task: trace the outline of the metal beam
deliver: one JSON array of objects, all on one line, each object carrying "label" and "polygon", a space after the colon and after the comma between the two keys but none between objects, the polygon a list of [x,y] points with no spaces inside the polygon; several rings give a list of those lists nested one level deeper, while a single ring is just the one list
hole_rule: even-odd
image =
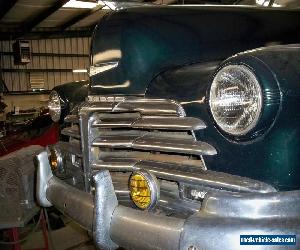
[{"label": "metal beam", "polygon": [[29,32],[36,26],[49,16],[55,12],[59,9],[66,3],[70,0],[57,0],[52,6],[41,12],[41,13],[34,17],[28,22],[24,24],[21,28],[22,32],[16,35],[14,38],[17,38]]},{"label": "metal beam", "polygon": [[99,20],[97,20],[93,22],[90,24],[90,27],[96,28],[95,27],[99,22]]},{"label": "metal beam", "polygon": [[92,9],[88,10],[83,13],[80,14],[72,18],[66,22],[62,24],[62,25],[58,28],[62,31],[75,24],[81,20],[89,16],[102,9],[103,6],[99,6]]},{"label": "metal beam", "polygon": [[6,1],[1,1],[0,8],[0,19],[2,19],[7,12],[14,6],[17,1],[18,0],[4,0]]},{"label": "metal beam", "polygon": [[94,27],[89,27],[89,29],[79,30],[68,30],[61,32],[63,31],[47,32],[32,32],[25,36],[26,39],[42,39],[61,38],[82,37],[91,37],[94,29]]}]

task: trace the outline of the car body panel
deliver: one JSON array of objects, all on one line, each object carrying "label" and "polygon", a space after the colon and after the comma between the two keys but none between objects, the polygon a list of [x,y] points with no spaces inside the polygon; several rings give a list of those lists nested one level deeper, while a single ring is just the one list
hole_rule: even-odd
[{"label": "car body panel", "polygon": [[300,22],[300,10],[284,10],[235,6],[237,7],[219,6],[166,6],[164,7],[148,7],[124,9],[105,16],[100,22],[94,32],[91,47],[91,63],[100,73],[91,76],[91,93],[105,95],[143,95],[147,86],[154,77],[164,71],[175,67],[189,64],[223,60],[238,52],[264,46],[272,43],[283,44],[300,42]]},{"label": "car body panel", "polygon": [[208,97],[209,87],[218,64],[197,64],[165,72],[157,77],[149,86],[145,97],[158,98],[167,98],[177,100],[184,108],[188,116],[198,117],[204,120],[207,125],[207,130],[196,131],[197,140],[206,140],[216,148],[219,153],[215,156],[204,156],[208,168],[218,171],[245,176],[264,181],[282,190],[296,189],[300,187],[299,151],[300,147],[299,137],[300,119],[298,108],[300,103],[300,81],[299,66],[300,50],[299,45],[293,46],[279,46],[264,48],[242,53],[227,60],[222,64],[248,64],[260,78],[268,92],[269,97],[274,99],[264,107],[265,118],[258,125],[262,129],[252,138],[247,138],[243,140],[221,133],[214,122],[209,109]]},{"label": "car body panel", "polygon": [[[51,146],[64,161],[59,171],[51,171],[47,149],[37,155],[37,198],[41,205],[47,207],[52,205],[93,233],[95,243],[99,249],[114,249],[119,246],[130,249],[241,249],[240,234],[290,234],[295,238],[300,236],[299,209],[300,192],[299,171],[299,117],[297,111],[299,104],[299,45],[284,45],[300,42],[300,10],[259,8],[235,6],[177,6],[172,7],[146,7],[121,10],[105,16],[95,30],[92,41],[89,90],[78,85],[72,90],[78,94],[77,100],[72,93],[63,93],[72,89],[72,84],[55,88],[61,98],[63,113],[61,120],[67,139]],[[258,122],[247,134],[240,136],[225,135],[214,121],[209,109],[209,91],[214,76],[220,68],[229,64],[242,64],[254,72],[262,90],[263,107]],[[151,192],[160,192],[153,208],[142,211],[135,206],[130,195],[130,175],[140,171],[152,174],[157,181],[146,180]],[[259,249],[269,249],[262,245]],[[125,227],[132,228],[129,233]]]}]

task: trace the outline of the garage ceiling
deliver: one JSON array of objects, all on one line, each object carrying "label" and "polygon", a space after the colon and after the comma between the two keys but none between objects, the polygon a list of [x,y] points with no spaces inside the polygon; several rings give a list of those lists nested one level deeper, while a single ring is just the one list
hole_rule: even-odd
[{"label": "garage ceiling", "polygon": [[[95,25],[101,17],[111,10],[104,5],[102,5],[94,1],[81,1],[81,7],[79,8],[72,7],[68,0],[0,0],[0,39],[4,40],[20,38],[47,38],[55,36],[56,37],[81,36],[90,36]],[[89,8],[89,4],[93,6],[93,8]]]},{"label": "garage ceiling", "polygon": [[[21,38],[32,39],[50,38],[73,37],[80,37],[91,36],[93,28],[101,17],[110,11],[112,5],[121,7],[133,5],[150,4],[203,4],[207,3],[220,4],[240,4],[266,6],[270,6],[274,5],[285,7],[298,7],[300,0],[114,0],[117,2],[106,2],[111,0],[105,0],[101,1],[97,0],[0,0],[0,40],[12,40]],[[74,1],[77,6],[74,6]]]},{"label": "garage ceiling", "polygon": [[[238,0],[105,0],[101,1],[97,0],[0,0],[0,40],[30,39],[56,38],[69,37],[78,37],[91,36],[93,28],[100,18],[108,12],[112,6],[123,7],[133,6],[144,4],[187,4],[196,3],[200,4],[207,3],[231,3]],[[72,2],[79,2],[80,8],[72,7]],[[94,8],[87,8],[86,5],[94,5]],[[116,1],[114,2],[106,2],[108,1]]]}]

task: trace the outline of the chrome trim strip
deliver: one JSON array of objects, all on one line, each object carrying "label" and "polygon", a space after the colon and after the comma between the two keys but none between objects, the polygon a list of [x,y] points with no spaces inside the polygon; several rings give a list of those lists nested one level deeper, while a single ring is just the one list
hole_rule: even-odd
[{"label": "chrome trim strip", "polygon": [[97,111],[121,112],[140,112],[141,114],[168,115],[174,115],[182,117],[185,116],[185,112],[183,109],[176,101],[163,99],[155,99],[137,98],[133,98],[127,97],[121,100],[115,99],[108,99],[108,101],[92,102],[85,103],[90,106],[90,110]]},{"label": "chrome trim strip", "polygon": [[92,126],[102,128],[124,128],[129,127],[127,128],[144,129],[152,129],[175,130],[197,130],[206,128],[205,123],[201,120],[197,118],[189,117],[172,117],[150,116],[145,116],[141,118],[126,118],[122,117],[116,117],[112,119],[107,118],[103,118],[99,120],[96,117],[96,119]]},{"label": "chrome trim strip", "polygon": [[[101,95],[103,96],[95,95],[90,95],[87,97],[87,101],[92,102],[120,102],[125,100],[125,96],[105,96]],[[136,98],[138,98],[137,96]]]},{"label": "chrome trim strip", "polygon": [[150,135],[146,135],[138,136],[133,135],[131,136],[101,136],[95,139],[91,146],[105,147],[114,148],[129,148],[141,150],[168,152],[188,154],[201,155],[213,155],[217,154],[216,148],[207,143],[198,141],[183,139],[173,138],[169,137],[169,138]]},{"label": "chrome trim strip", "polygon": [[126,162],[129,160],[133,160],[137,161],[141,160],[148,161],[152,161],[172,164],[172,163],[184,165],[188,166],[192,166],[206,170],[206,169],[201,160],[202,159],[192,159],[191,160],[190,155],[182,156],[184,155],[178,155],[162,153],[158,154],[153,153],[146,151],[130,151],[118,150],[115,150],[111,151],[105,151],[107,152],[102,151],[99,155],[98,159],[99,161],[108,162],[113,162],[117,161],[122,162]]},{"label": "chrome trim strip", "polygon": [[296,191],[274,192],[259,194],[247,193],[249,194],[226,194],[216,193],[209,195],[204,199],[201,210],[207,214],[213,214],[222,217],[258,219],[265,218],[279,219],[290,218],[294,218],[300,220],[300,194],[299,190]]},{"label": "chrome trim strip", "polygon": [[91,123],[93,122],[93,118],[89,116],[91,112],[90,109],[91,108],[87,103],[83,103],[82,107],[79,108],[79,112],[80,120],[79,118],[80,129],[80,133],[82,138],[81,143],[82,152],[83,158],[83,169],[84,175],[85,189],[88,193],[90,190],[90,175],[91,177],[90,163],[92,163],[92,159],[90,151],[90,146],[93,139],[94,139],[91,130]]},{"label": "chrome trim strip", "polygon": [[131,172],[135,170],[137,170],[133,167],[140,161],[133,159],[129,159],[123,158],[125,159],[120,159],[119,161],[115,159],[110,160],[112,161],[98,162],[94,163],[91,165],[91,169],[94,170],[99,170],[106,169],[110,171],[112,171],[119,172],[117,171],[124,172]]},{"label": "chrome trim strip", "polygon": [[120,102],[113,108],[112,112],[138,112],[144,115],[171,115],[183,117],[185,114],[183,110],[175,103],[171,102],[144,102],[146,103],[140,102]]},{"label": "chrome trim strip", "polygon": [[174,115],[182,117],[186,115],[182,107],[176,102],[172,100],[154,99],[143,99],[145,98],[134,99],[126,98],[122,101],[118,102],[88,102],[83,105],[91,111],[106,112],[140,112],[141,114],[166,115]]},{"label": "chrome trim strip", "polygon": [[208,170],[203,170],[200,168],[193,167],[186,165],[174,164],[150,161],[136,161],[134,160],[120,161],[114,160],[116,161],[92,163],[92,170],[97,170],[106,169],[110,171],[129,172],[145,169],[152,173],[158,178],[162,179],[195,186],[199,186],[207,191],[221,191],[219,190],[234,192],[254,192],[263,193],[276,192],[276,189],[265,183],[247,178]]}]

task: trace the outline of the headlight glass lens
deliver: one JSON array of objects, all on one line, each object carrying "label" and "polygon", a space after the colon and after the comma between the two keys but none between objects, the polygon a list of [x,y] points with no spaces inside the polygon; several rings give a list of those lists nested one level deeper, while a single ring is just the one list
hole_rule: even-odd
[{"label": "headlight glass lens", "polygon": [[54,122],[58,122],[60,118],[61,114],[61,105],[60,98],[57,92],[56,91],[52,91],[50,94],[49,99],[48,106],[51,117]]},{"label": "headlight glass lens", "polygon": [[255,75],[248,67],[241,65],[229,65],[222,68],[216,75],[213,81],[210,91],[210,108],[214,119],[219,127],[226,132],[233,135],[244,135],[254,128],[258,121],[262,108],[262,91],[258,81]]}]

